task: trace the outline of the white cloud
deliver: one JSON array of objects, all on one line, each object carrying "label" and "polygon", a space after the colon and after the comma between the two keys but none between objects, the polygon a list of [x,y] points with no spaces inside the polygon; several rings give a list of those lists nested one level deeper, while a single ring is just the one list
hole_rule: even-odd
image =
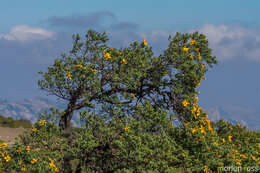
[{"label": "white cloud", "polygon": [[8,40],[29,41],[32,40],[41,40],[51,38],[53,38],[55,34],[53,33],[55,32],[50,31],[40,28],[30,27],[26,25],[19,25],[14,27],[8,32],[10,33],[4,34],[0,34],[0,38]]},{"label": "white cloud", "polygon": [[[260,62],[260,56],[259,52],[260,44],[260,30],[249,28],[244,28],[238,25],[224,25],[216,26],[209,24],[205,24],[202,28],[198,29],[199,33],[203,33],[207,38],[209,41],[209,47],[213,49],[213,53],[216,55],[219,60],[238,59],[247,59]],[[193,32],[196,30],[191,30],[188,32]]]},{"label": "white cloud", "polygon": [[213,53],[219,61],[222,61],[234,59],[246,59],[251,61],[260,62],[260,30],[251,28],[245,28],[238,25],[221,25],[217,26],[209,24],[205,24],[200,28],[195,30],[193,29],[185,31],[180,31],[174,30],[170,31],[162,30],[154,30],[148,33],[139,33],[139,37],[143,39],[147,39],[148,43],[152,42],[159,46],[163,45],[162,49],[166,49],[168,44],[167,40],[169,35],[174,36],[176,35],[176,32],[187,33],[191,33],[197,31],[201,34],[204,34],[209,41],[209,48],[213,49]]}]

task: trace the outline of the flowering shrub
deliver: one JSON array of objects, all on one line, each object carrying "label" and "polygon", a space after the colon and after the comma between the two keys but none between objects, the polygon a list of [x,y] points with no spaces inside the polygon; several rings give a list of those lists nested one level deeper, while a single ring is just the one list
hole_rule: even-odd
[{"label": "flowering shrub", "polygon": [[[209,67],[217,63],[216,58],[211,53],[204,35],[196,33],[190,34],[177,34],[170,42],[169,46],[161,56],[154,57],[152,49],[148,47],[148,42],[144,39],[141,44],[134,42],[127,48],[118,50],[109,47],[104,43],[108,40],[105,34],[100,34],[90,30],[86,35],[86,42],[81,44],[79,35],[74,36],[74,44],[69,56],[63,55],[61,60],[55,60],[54,65],[48,68],[48,72],[42,73],[45,80],[40,80],[39,84],[41,88],[63,99],[68,101],[67,109],[61,111],[53,109],[48,113],[39,114],[39,120],[29,131],[25,132],[13,146],[7,146],[5,142],[1,144],[0,171],[15,172],[146,172],[218,172],[222,166],[259,166],[259,132],[250,131],[242,126],[229,124],[223,120],[212,124],[202,108],[198,105],[197,88],[201,83]],[[81,127],[71,127],[71,121],[74,111],[86,108],[80,112]],[[180,120],[180,126],[174,127],[172,120],[174,116]],[[101,104],[100,109],[95,106]],[[93,112],[98,109],[98,113]]]}]

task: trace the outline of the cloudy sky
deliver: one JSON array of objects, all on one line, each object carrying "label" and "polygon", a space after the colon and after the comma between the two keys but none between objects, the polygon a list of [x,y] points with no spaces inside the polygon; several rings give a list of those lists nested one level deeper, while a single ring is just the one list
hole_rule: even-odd
[{"label": "cloudy sky", "polygon": [[259,78],[260,70],[260,25],[259,0],[225,0],[211,1],[207,0],[187,1],[168,0],[160,1],[152,0],[132,1],[113,0],[109,1],[101,0],[97,1],[89,0],[46,0],[42,1],[30,0],[23,1],[19,0],[0,0],[0,77],[1,81],[0,90],[0,98],[11,100],[16,100],[38,96],[45,96],[45,92],[38,89],[37,82],[40,78],[37,71],[44,71],[62,53],[68,52],[72,45],[72,33],[84,34],[89,29],[94,29],[101,32],[106,31],[110,39],[109,44],[115,47],[126,46],[131,42],[146,39],[157,55],[168,47],[168,35],[174,36],[176,32],[189,33],[195,31],[205,34],[209,42],[209,46],[219,61],[218,65],[214,66],[206,76],[207,80],[200,85],[200,103],[202,107],[209,107],[228,106],[239,111],[256,110],[260,111],[260,82]]}]

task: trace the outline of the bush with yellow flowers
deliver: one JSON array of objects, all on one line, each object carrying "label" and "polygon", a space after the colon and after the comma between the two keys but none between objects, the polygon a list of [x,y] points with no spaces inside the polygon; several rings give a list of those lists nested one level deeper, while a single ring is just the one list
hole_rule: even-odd
[{"label": "bush with yellow flowers", "polygon": [[[164,172],[168,173],[177,172],[219,172],[223,166],[259,166],[259,132],[251,131],[239,125],[233,125],[223,121],[215,123],[210,122],[207,115],[198,104],[197,89],[205,78],[205,74],[211,66],[217,63],[216,57],[212,55],[205,36],[197,32],[190,34],[183,34],[177,33],[174,38],[169,37],[169,47],[158,57],[154,56],[152,49],[149,45],[147,40],[131,43],[129,47],[117,49],[105,45],[108,40],[106,33],[101,34],[91,30],[86,35],[86,40],[82,43],[79,35],[73,35],[74,43],[69,55],[63,54],[61,59],[55,59],[54,63],[45,73],[40,72],[44,78],[37,83],[42,89],[67,101],[67,108],[63,110],[52,109],[39,115],[39,121],[33,126],[31,130],[24,133],[14,145],[9,147],[2,143],[1,150],[0,170],[8,172],[85,172]],[[71,121],[76,111],[80,111],[80,127],[71,127]],[[173,124],[173,117],[178,119],[180,124],[176,128]]]}]

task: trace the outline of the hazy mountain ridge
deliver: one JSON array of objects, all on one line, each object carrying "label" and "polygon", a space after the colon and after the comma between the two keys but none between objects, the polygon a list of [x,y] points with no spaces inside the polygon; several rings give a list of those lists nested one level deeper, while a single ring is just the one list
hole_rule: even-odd
[{"label": "hazy mountain ridge", "polygon": [[[15,119],[19,119],[21,118],[29,120],[33,123],[37,121],[38,113],[44,111],[44,109],[48,109],[52,107],[59,108],[57,109],[62,110],[66,108],[66,104],[64,104],[60,101],[55,101],[42,97],[35,97],[35,98],[19,100],[17,101],[9,101],[5,99],[0,99],[0,114],[1,114],[7,117],[11,117]],[[260,119],[259,112],[255,110],[247,108],[243,108],[236,106],[223,106],[225,107],[205,108],[205,109],[211,121],[217,121],[221,119],[224,119],[233,123],[236,124],[238,123],[244,126],[246,126],[250,129],[255,130],[260,130]],[[78,110],[76,114],[73,118],[74,121],[79,119]]]}]

